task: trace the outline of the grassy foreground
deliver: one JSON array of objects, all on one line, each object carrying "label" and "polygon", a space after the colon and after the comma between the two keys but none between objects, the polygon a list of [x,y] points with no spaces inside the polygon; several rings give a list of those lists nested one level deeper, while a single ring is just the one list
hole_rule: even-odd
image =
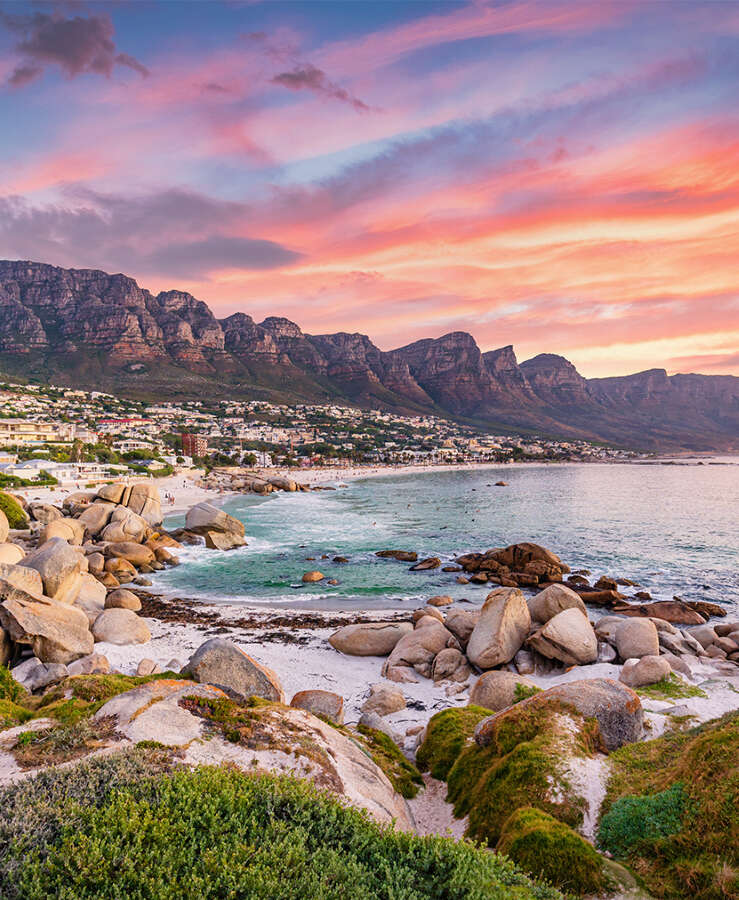
[{"label": "grassy foreground", "polygon": [[140,747],[61,770],[50,770],[0,791],[0,896],[13,900],[124,898],[131,900],[174,900],[202,898],[340,900],[562,900],[558,892],[523,875],[510,860],[464,842],[402,834],[376,824],[368,816],[297,780],[267,776],[249,776],[235,770],[207,767],[192,771],[174,767],[171,754],[159,749]]}]

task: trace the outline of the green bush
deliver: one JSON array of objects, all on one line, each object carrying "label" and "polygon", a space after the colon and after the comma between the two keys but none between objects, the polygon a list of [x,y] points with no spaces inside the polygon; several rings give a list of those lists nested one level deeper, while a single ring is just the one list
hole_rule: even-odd
[{"label": "green bush", "polygon": [[418,768],[422,771],[428,770],[435,779],[446,780],[449,771],[472,737],[476,725],[484,718],[493,714],[492,711],[473,705],[465,707],[445,709],[435,714],[429,721],[424,741],[418,750],[416,760]]},{"label": "green bush", "polygon": [[366,813],[350,808],[306,783],[286,778],[259,777],[221,768],[163,771],[170,766],[162,753],[153,761],[139,748],[61,771],[50,772],[0,792],[0,895],[9,900],[139,898],[161,900],[243,898],[250,900],[416,900],[562,900],[556,889],[533,882],[504,857],[444,838],[422,838],[376,825]]},{"label": "green bush", "polygon": [[19,502],[12,496],[4,492],[0,492],[0,509],[6,516],[11,529],[24,529],[28,527],[28,517]]},{"label": "green bush", "polygon": [[617,800],[601,820],[598,835],[598,844],[618,858],[626,858],[634,846],[643,840],[650,842],[658,838],[676,834],[681,828],[686,797],[681,783],[677,783],[664,791],[650,795],[632,796],[628,795]]},{"label": "green bush", "polygon": [[0,699],[7,700],[17,703],[26,693],[23,688],[13,677],[9,669],[5,666],[0,665]]},{"label": "green bush", "polygon": [[548,881],[567,893],[579,896],[600,893],[606,885],[601,857],[587,841],[569,827],[541,810],[530,807],[523,807],[514,812],[505,823],[496,850],[508,856],[524,870]]}]

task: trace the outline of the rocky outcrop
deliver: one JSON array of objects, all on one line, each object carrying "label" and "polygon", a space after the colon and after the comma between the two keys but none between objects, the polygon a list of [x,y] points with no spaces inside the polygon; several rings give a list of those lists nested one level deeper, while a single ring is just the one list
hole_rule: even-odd
[{"label": "rocky outcrop", "polygon": [[185,668],[197,682],[216,685],[231,696],[243,701],[254,695],[269,700],[284,702],[284,692],[275,673],[255,660],[230,641],[222,638],[213,638],[200,646],[190,659]]},{"label": "rocky outcrop", "polygon": [[529,611],[521,591],[516,588],[500,588],[491,592],[486,599],[481,611],[480,617],[471,634],[467,646],[467,656],[472,663],[480,668],[487,669],[511,661],[528,635],[531,622]]},{"label": "rocky outcrop", "polygon": [[[736,449],[739,445],[739,378],[728,376],[673,375],[658,368],[627,377],[585,380],[564,357],[547,352],[519,364],[511,345],[482,353],[472,336],[462,331],[414,342],[393,351],[380,351],[366,335],[351,333],[308,335],[287,318],[270,317],[258,324],[241,312],[218,321],[206,304],[185,292],[172,290],[153,295],[130,278],[94,270],[72,270],[29,261],[0,261],[0,353],[7,368],[23,373],[42,364],[58,382],[93,388],[156,390],[162,395],[176,386],[178,395],[201,396],[205,388],[214,396],[255,395],[321,401],[332,398],[407,412],[437,412],[515,427],[537,428],[552,434],[610,441],[648,448]],[[150,512],[134,510],[149,520]]]}]

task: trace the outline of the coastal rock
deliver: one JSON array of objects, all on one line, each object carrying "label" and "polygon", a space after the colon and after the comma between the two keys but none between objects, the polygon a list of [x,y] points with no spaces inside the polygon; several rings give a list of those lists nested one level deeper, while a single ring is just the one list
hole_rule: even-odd
[{"label": "coastal rock", "polygon": [[435,617],[427,616],[419,621],[411,632],[404,634],[394,647],[383,667],[383,675],[391,680],[405,680],[410,673],[395,670],[412,668],[424,677],[430,677],[434,658],[445,648],[456,644],[456,639]]},{"label": "coastal rock", "polygon": [[533,682],[526,678],[505,670],[492,670],[482,674],[472,687],[469,698],[470,704],[494,711],[498,711],[508,708],[518,701],[540,690]]},{"label": "coastal rock", "polygon": [[9,523],[7,518],[4,512],[0,509],[0,543],[7,541],[9,533]]},{"label": "coastal rock", "polygon": [[29,511],[32,518],[36,521],[43,525],[47,525],[53,520],[61,518],[63,514],[58,508],[50,504],[37,502],[29,504]]},{"label": "coastal rock", "polygon": [[583,615],[587,615],[585,606],[580,596],[574,591],[563,584],[555,583],[548,586],[527,601],[530,614],[533,622],[546,623],[560,612],[570,608],[579,609]]},{"label": "coastal rock", "polygon": [[344,698],[335,693],[322,690],[304,690],[295,694],[289,705],[294,708],[306,710],[314,715],[325,718],[339,725],[344,724]]},{"label": "coastal rock", "polygon": [[324,574],[317,570],[313,570],[304,573],[302,577],[302,583],[314,583],[322,581],[325,577]]},{"label": "coastal rock", "polygon": [[[144,541],[151,531],[151,527],[146,520],[129,509],[124,507],[116,507],[111,514],[109,523],[105,525],[100,534],[100,540],[112,543],[132,542],[137,543]],[[93,509],[101,504],[94,503],[90,509]]]},{"label": "coastal rock", "polygon": [[137,568],[149,565],[155,561],[155,557],[152,551],[144,545],[131,541],[123,541],[108,544],[105,551],[106,555],[110,558],[122,559],[127,561]]},{"label": "coastal rock", "polygon": [[528,639],[529,646],[547,658],[558,660],[566,665],[580,665],[595,662],[598,654],[597,637],[584,612],[577,607],[570,607],[558,613]]},{"label": "coastal rock", "polygon": [[418,562],[414,565],[410,567],[410,571],[420,571],[433,570],[439,568],[441,565],[441,560],[437,557],[428,557]]},{"label": "coastal rock", "polygon": [[335,649],[348,655],[359,656],[388,656],[403,636],[413,631],[413,626],[407,622],[378,622],[347,625],[340,628],[329,637],[329,643]]},{"label": "coastal rock", "polygon": [[244,539],[245,530],[242,522],[209,503],[202,502],[192,507],[187,513],[185,528],[190,532],[204,536],[207,532],[220,532]]},{"label": "coastal rock", "polygon": [[58,537],[45,542],[22,560],[22,566],[34,569],[40,574],[44,585],[44,593],[50,598],[69,603],[75,599],[81,582],[81,575],[86,568],[86,560],[63,539]]},{"label": "coastal rock", "polygon": [[230,641],[223,638],[213,638],[200,646],[191,657],[185,669],[199,683],[213,684],[225,691],[231,696],[243,701],[253,696],[284,703],[284,692],[277,676],[273,671],[259,663]]},{"label": "coastal rock", "polygon": [[104,605],[106,609],[113,609],[117,608],[130,610],[134,612],[140,612],[142,605],[140,599],[135,593],[126,589],[120,588],[114,590],[107,594],[104,601]]},{"label": "coastal rock", "polygon": [[515,654],[513,662],[519,675],[535,674],[536,669],[535,658],[533,653],[525,649],[521,649]]},{"label": "coastal rock", "polygon": [[442,607],[450,605],[454,602],[451,596],[445,595],[439,595],[430,598],[427,602],[430,606],[435,607]]},{"label": "coastal rock", "polygon": [[[232,532],[228,533],[213,531],[207,531],[205,534],[205,544],[206,548],[215,550],[226,551],[236,549],[246,545],[244,538]],[[162,548],[157,551],[157,559],[161,553],[167,554],[166,549]],[[173,559],[169,553],[168,558]]]},{"label": "coastal rock", "polygon": [[65,679],[69,673],[66,665],[59,663],[44,663],[33,656],[31,659],[26,660],[12,669],[12,676],[27,692],[32,693],[59,682]]},{"label": "coastal rock", "polygon": [[161,674],[163,671],[161,667],[155,661],[148,658],[142,658],[137,665],[136,674],[138,676],[146,676],[154,674]]},{"label": "coastal rock", "polygon": [[19,545],[12,543],[0,543],[0,564],[17,564],[24,558],[25,554],[24,550]]},{"label": "coastal rock", "polygon": [[385,716],[401,710],[406,707],[406,700],[402,692],[387,685],[382,683],[372,685],[370,689],[370,696],[365,702],[362,707],[362,712],[367,713],[371,712],[375,713],[379,716]]},{"label": "coastal rock", "polygon": [[522,593],[518,588],[500,588],[491,592],[487,597],[480,613],[480,617],[471,634],[467,646],[466,652],[471,663],[483,669],[491,668],[510,661],[521,647],[529,632],[531,622],[529,610]]},{"label": "coastal rock", "polygon": [[146,483],[137,483],[132,486],[127,503],[128,508],[147,522],[151,526],[159,525],[162,521],[161,499],[158,488],[154,484]]},{"label": "coastal rock", "polygon": [[73,676],[91,674],[106,674],[110,672],[110,663],[105,655],[97,653],[93,653],[80,658],[67,665],[68,675]]},{"label": "coastal rock", "polygon": [[91,626],[103,610],[105,605],[106,593],[105,587],[92,575],[88,574],[81,575],[81,582],[77,597],[75,599],[73,605],[83,611],[86,615]]},{"label": "coastal rock", "polygon": [[[682,601],[656,601],[639,605],[620,602],[612,603],[613,611],[623,616],[634,617],[657,617],[676,625],[702,625],[706,619],[698,612]],[[590,594],[586,594],[587,603],[592,603]]]},{"label": "coastal rock", "polygon": [[468,610],[456,609],[450,611],[447,615],[444,623],[447,628],[457,639],[462,649],[466,650],[469,639],[474,629],[480,618],[480,610]]},{"label": "coastal rock", "polygon": [[664,656],[648,655],[637,659],[627,659],[622,669],[619,680],[633,688],[653,684],[669,677],[671,673],[671,664]]},{"label": "coastal rock", "polygon": [[97,618],[92,627],[92,632],[96,642],[105,642],[119,645],[138,644],[147,643],[151,638],[151,634],[145,622],[129,609],[113,608],[115,609],[104,609]]},{"label": "coastal rock", "polygon": [[434,659],[431,668],[431,677],[434,682],[449,680],[460,683],[467,681],[472,672],[465,656],[459,649],[452,647],[441,650]]},{"label": "coastal rock", "polygon": [[376,713],[369,710],[369,712],[363,712],[359,720],[358,725],[385,734],[394,743],[400,745],[402,742],[401,738],[392,726]]},{"label": "coastal rock", "polygon": [[84,539],[85,530],[84,526],[77,519],[71,518],[60,518],[52,521],[46,526],[41,536],[41,542],[49,541],[54,538],[60,538],[73,545],[81,545]]},{"label": "coastal rock", "polygon": [[640,658],[644,656],[659,656],[659,636],[655,625],[650,619],[638,619],[628,619],[618,626],[615,633],[615,643],[620,657],[625,660],[633,658]]},{"label": "coastal rock", "polygon": [[119,557],[113,557],[106,560],[105,565],[105,572],[115,579],[112,583],[104,579],[103,582],[106,586],[111,586],[116,587],[120,584],[132,582],[137,575],[137,571],[133,564],[127,560]]},{"label": "coastal rock", "polygon": [[375,553],[376,556],[382,558],[391,558],[405,562],[415,562],[418,560],[418,556],[416,552],[399,550],[383,550]]},{"label": "coastal rock", "polygon": [[4,563],[0,563],[0,599],[5,599],[4,587],[5,583],[14,587],[18,588],[35,597],[39,598],[43,596],[43,582],[39,573],[34,569],[19,565]]},{"label": "coastal rock", "polygon": [[[94,502],[82,512],[76,521],[83,527],[87,535],[94,538],[98,536],[108,524],[113,513],[116,508],[115,504],[104,502]],[[124,538],[109,538],[112,539],[126,539]]]},{"label": "coastal rock", "polygon": [[0,624],[14,642],[29,645],[34,653],[42,662],[69,663],[92,652],[94,644],[85,613],[74,607],[46,597],[35,597],[20,589],[9,586],[3,588],[3,600],[0,604]]},{"label": "coastal rock", "polygon": [[[601,737],[606,748],[611,752],[624,744],[638,741],[643,732],[643,710],[638,695],[624,684],[610,679],[598,678],[570,682],[552,687],[516,704],[516,708],[525,709],[531,706],[535,708],[554,704],[574,707],[584,717],[597,719]],[[486,747],[495,731],[494,716],[481,721],[475,729],[475,741],[481,746]],[[506,713],[496,713],[497,717]]]},{"label": "coastal rock", "polygon": [[415,625],[419,620],[425,616],[431,616],[435,618],[443,624],[444,622],[444,616],[438,608],[430,606],[427,606],[413,611],[412,616],[412,620]]}]

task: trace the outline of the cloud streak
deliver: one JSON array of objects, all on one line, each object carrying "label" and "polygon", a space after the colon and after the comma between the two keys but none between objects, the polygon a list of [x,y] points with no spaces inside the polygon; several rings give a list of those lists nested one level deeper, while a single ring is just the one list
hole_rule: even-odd
[{"label": "cloud streak", "polygon": [[369,112],[371,107],[330,80],[325,72],[308,63],[296,66],[292,70],[279,73],[271,79],[271,83],[281,86],[293,91],[307,90],[315,94],[337,100],[348,104],[359,112]]}]

